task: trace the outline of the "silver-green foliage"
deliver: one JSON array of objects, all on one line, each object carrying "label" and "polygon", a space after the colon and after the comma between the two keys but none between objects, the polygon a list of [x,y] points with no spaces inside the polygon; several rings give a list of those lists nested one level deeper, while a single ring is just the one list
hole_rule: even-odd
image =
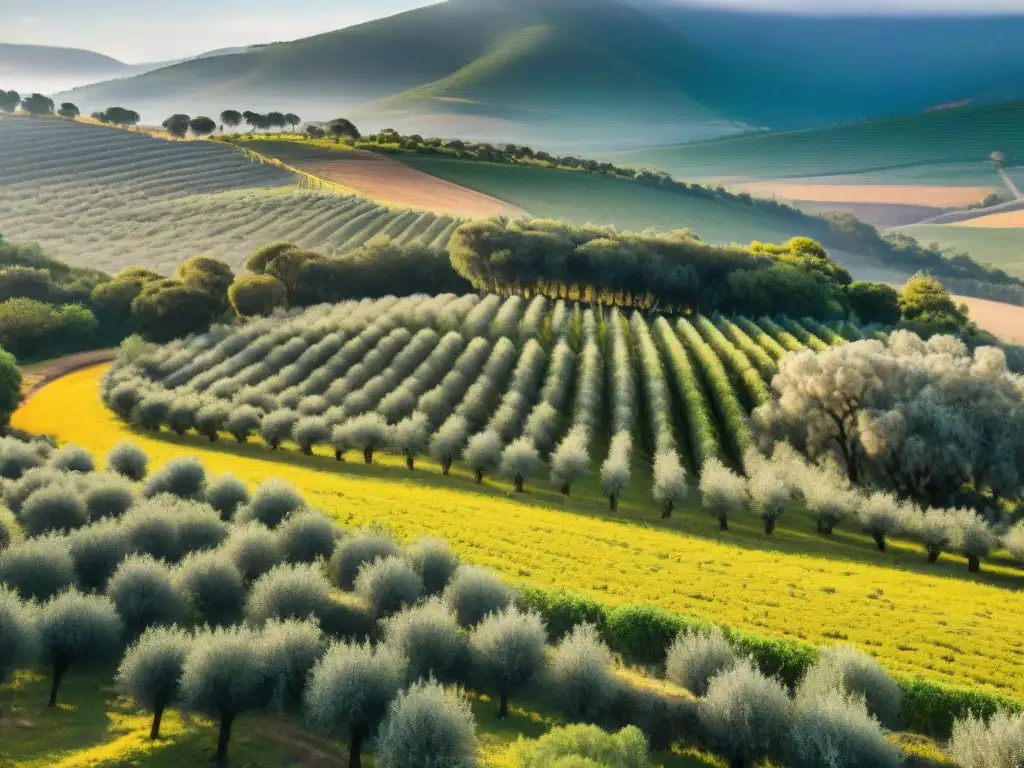
[{"label": "silver-green foliage", "polygon": [[381,768],[470,768],[476,764],[475,754],[477,742],[475,722],[467,696],[458,691],[444,688],[432,681],[416,683],[397,697],[391,704],[377,736],[377,765]]},{"label": "silver-green foliage", "polygon": [[372,529],[366,528],[357,531],[338,545],[330,562],[330,570],[337,583],[342,589],[349,590],[354,589],[359,572],[363,565],[387,557],[401,555],[401,550],[397,543],[388,536]]},{"label": "silver-green foliage", "polygon": [[236,622],[241,618],[245,597],[245,587],[241,573],[236,566],[219,551],[211,550],[188,554],[176,567],[173,574],[174,585],[185,598],[195,623],[213,626],[223,626]]},{"label": "silver-green foliage", "polygon": [[954,722],[949,749],[950,756],[963,768],[1019,768],[1024,762],[1024,715],[998,712],[987,721],[971,716]]},{"label": "silver-green foliage", "polygon": [[195,457],[173,459],[160,471],[150,476],[144,487],[144,495],[149,498],[162,494],[170,494],[185,499],[201,499],[204,493],[206,480],[204,468]]},{"label": "silver-green foliage", "polygon": [[521,612],[512,604],[500,612],[491,612],[471,631],[470,644],[474,665],[483,678],[499,693],[499,718],[507,715],[509,697],[518,690],[538,678],[544,667],[546,656],[546,628],[539,614]]},{"label": "silver-green foliage", "polygon": [[834,689],[798,693],[792,707],[792,722],[787,749],[789,765],[793,768],[898,768],[904,764],[904,758],[899,749],[886,741],[884,732],[876,719],[869,715],[862,699]]},{"label": "silver-green foliage", "polygon": [[123,560],[108,581],[106,593],[115,606],[129,638],[137,638],[150,626],[168,626],[182,621],[185,616],[186,605],[184,597],[174,582],[173,573],[169,566],[146,555],[133,555]]},{"label": "silver-green foliage", "polygon": [[669,649],[666,661],[666,676],[670,681],[687,689],[699,696],[705,695],[712,678],[736,664],[739,656],[726,639],[721,629],[716,627],[706,631],[680,632]]},{"label": "silver-green foliage", "polygon": [[238,510],[236,517],[240,522],[257,521],[272,529],[276,528],[290,515],[306,506],[304,499],[292,484],[277,478],[271,478],[260,485],[252,495],[248,504]]},{"label": "silver-green foliage", "polygon": [[75,569],[65,537],[49,535],[16,543],[0,553],[0,584],[4,584],[14,590],[24,599],[44,600],[77,583]]},{"label": "silver-green foliage", "polygon": [[454,682],[464,678],[468,656],[468,638],[454,614],[438,599],[434,598],[416,606],[407,609],[387,619],[384,624],[384,636],[388,645],[407,658],[410,680],[424,680],[433,677],[445,682]]},{"label": "silver-green foliage", "polygon": [[355,584],[355,590],[372,609],[378,617],[390,616],[415,603],[423,595],[423,582],[413,566],[403,557],[393,555],[366,562],[360,567]]},{"label": "silver-green foliage", "polygon": [[511,592],[504,582],[490,569],[468,565],[460,565],[444,591],[443,598],[445,603],[454,613],[462,627],[473,627],[490,614],[504,610],[509,604],[512,598]]},{"label": "silver-green foliage", "polygon": [[321,616],[331,601],[331,584],[319,566],[302,564],[295,565],[283,564],[275,567],[257,579],[250,589],[245,606],[246,617],[250,622],[260,625],[270,620],[303,619],[313,616]]},{"label": "silver-green foliage", "polygon": [[263,625],[260,637],[265,665],[265,672],[269,680],[270,690],[269,709],[278,713],[294,712],[300,709],[311,671],[322,656],[327,646],[327,640],[317,623],[309,619],[289,619],[284,621],[272,620]]},{"label": "silver-green foliage", "polygon": [[550,693],[567,717],[576,721],[594,721],[604,716],[611,707],[616,689],[612,668],[612,655],[593,624],[580,624],[573,628],[555,648],[551,656],[548,673]]},{"label": "silver-green foliage", "polygon": [[38,617],[38,606],[34,603],[22,600],[16,592],[4,586],[0,586],[0,686],[6,685],[18,669],[32,664],[38,657],[40,651],[37,627]]},{"label": "silver-green foliage", "polygon": [[116,684],[120,691],[131,698],[140,706],[153,712],[155,717],[149,738],[156,738],[159,734],[160,721],[165,708],[180,698],[183,666],[192,644],[192,636],[179,627],[158,627],[146,630],[138,640],[128,648],[119,666],[116,677]]},{"label": "silver-green foliage", "polygon": [[121,648],[122,624],[111,600],[105,596],[85,595],[70,589],[44,603],[40,609],[38,626],[40,639],[41,661],[53,670],[53,678],[49,706],[55,706],[60,682],[65,672],[74,666],[105,662],[115,657]]},{"label": "silver-green foliage", "polygon": [[800,685],[800,690],[810,692],[837,689],[847,694],[863,698],[871,715],[890,728],[896,728],[900,724],[903,695],[902,690],[880,663],[870,656],[850,646],[821,649],[818,661],[808,669]]},{"label": "silver-green foliage", "polygon": [[223,520],[228,521],[233,519],[238,509],[246,505],[250,500],[248,489],[244,482],[232,475],[227,474],[220,477],[208,486],[206,492],[206,500],[220,515]]},{"label": "silver-green foliage", "polygon": [[51,454],[49,461],[50,466],[61,471],[80,473],[90,473],[95,471],[95,464],[90,453],[80,446],[68,444]]},{"label": "silver-green foliage", "polygon": [[526,743],[520,747],[517,756],[519,768],[643,768],[648,768],[648,747],[646,738],[638,728],[630,725],[616,733],[609,733],[594,725],[577,724],[554,728],[534,742]]},{"label": "silver-green foliage", "polygon": [[444,591],[459,566],[459,559],[445,540],[435,538],[425,537],[416,541],[408,550],[406,556],[416,569],[422,579],[424,587],[424,594],[431,596],[437,595]]},{"label": "silver-green foliage", "polygon": [[320,512],[306,509],[293,513],[277,528],[276,533],[279,546],[287,561],[294,563],[311,563],[319,559],[328,561],[332,555],[342,532],[333,522]]},{"label": "silver-green foliage", "polygon": [[278,537],[261,523],[253,522],[233,526],[222,550],[228,559],[234,563],[241,573],[246,583],[251,583],[281,563],[285,557],[280,548]]},{"label": "silver-green foliage", "polygon": [[20,520],[27,534],[34,537],[51,532],[65,533],[83,526],[89,522],[89,511],[80,494],[70,485],[58,484],[43,487],[30,494],[21,507]]},{"label": "silver-green foliage", "polygon": [[129,552],[129,544],[127,532],[116,520],[105,519],[74,531],[67,538],[68,549],[74,562],[75,571],[79,585],[87,591],[103,591],[106,587],[108,580]]}]

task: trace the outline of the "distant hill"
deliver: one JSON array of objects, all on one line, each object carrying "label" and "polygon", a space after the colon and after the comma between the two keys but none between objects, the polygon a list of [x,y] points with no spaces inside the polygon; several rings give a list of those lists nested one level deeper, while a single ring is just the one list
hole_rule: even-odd
[{"label": "distant hill", "polygon": [[661,20],[616,0],[451,0],[435,5],[312,38],[255,49],[244,55],[188,62],[119,82],[106,83],[75,91],[68,96],[89,108],[106,103],[129,103],[144,115],[162,116],[167,110],[214,113],[227,107],[258,110],[287,109],[314,119],[328,118],[342,110],[377,127],[388,126],[425,133],[580,144],[598,140],[637,143],[641,131],[647,141],[693,140],[734,132],[742,128],[687,93],[694,80],[715,75],[701,54]]}]

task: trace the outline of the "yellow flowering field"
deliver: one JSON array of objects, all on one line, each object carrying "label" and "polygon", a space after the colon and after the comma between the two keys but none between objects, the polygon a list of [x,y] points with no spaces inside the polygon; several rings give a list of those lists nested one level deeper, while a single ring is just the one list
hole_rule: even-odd
[{"label": "yellow flowering field", "polygon": [[850,643],[874,654],[894,671],[980,687],[1024,699],[1024,573],[1003,563],[984,565],[987,572],[973,577],[954,559],[944,567],[923,567],[921,552],[895,542],[885,557],[873,552],[865,542],[838,534],[833,541],[816,535],[806,518],[785,519],[773,540],[755,536],[741,523],[726,535],[713,532],[714,523],[693,510],[682,511],[668,528],[656,523],[656,514],[611,519],[593,496],[565,504],[541,494],[523,504],[495,487],[477,487],[459,477],[445,478],[428,464],[411,476],[393,457],[383,457],[381,466],[333,462],[288,451],[271,452],[259,445],[211,444],[200,438],[136,433],[104,409],[98,399],[98,385],[103,366],[73,373],[43,388],[15,415],[14,426],[79,444],[101,457],[115,444],[129,438],[146,450],[156,468],[175,456],[197,455],[212,475],[230,472],[253,485],[275,475],[298,485],[309,502],[350,526],[383,520],[403,539],[429,533],[447,538],[466,559],[498,569],[513,581],[563,587],[608,601],[647,603],[774,636],[794,637],[817,644]]}]

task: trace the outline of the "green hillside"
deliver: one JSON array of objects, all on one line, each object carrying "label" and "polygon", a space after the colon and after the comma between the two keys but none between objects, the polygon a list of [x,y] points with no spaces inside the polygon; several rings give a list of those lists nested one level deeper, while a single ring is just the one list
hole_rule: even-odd
[{"label": "green hillside", "polygon": [[961,175],[962,163],[981,163],[996,149],[1013,158],[1024,159],[1024,100],[987,106],[948,110],[811,130],[760,134],[688,145],[660,147],[614,153],[616,162],[634,165],[654,166],[686,179],[726,178],[779,179],[908,169],[932,165],[926,174],[938,184],[947,163],[953,177]]},{"label": "green hillside", "polygon": [[1024,228],[993,228],[944,225],[923,225],[905,227],[895,230],[916,238],[921,243],[938,243],[941,248],[954,248],[959,251],[968,251],[976,261],[998,267],[1017,277],[1024,278]]}]

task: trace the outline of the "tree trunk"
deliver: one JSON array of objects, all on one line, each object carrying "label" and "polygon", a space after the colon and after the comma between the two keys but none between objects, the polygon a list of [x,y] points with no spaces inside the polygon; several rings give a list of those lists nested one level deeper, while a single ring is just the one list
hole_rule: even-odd
[{"label": "tree trunk", "polygon": [[764,530],[765,534],[770,535],[772,534],[776,526],[776,521],[773,519],[764,519]]},{"label": "tree trunk", "polygon": [[219,766],[228,766],[228,748],[234,716],[232,715],[226,715],[221,717],[215,762]]},{"label": "tree trunk", "polygon": [[718,518],[719,526],[719,531],[728,531],[728,519],[725,515]]},{"label": "tree trunk", "polygon": [[352,728],[350,736],[350,743],[348,768],[361,768],[361,751],[363,739],[363,732],[361,728]]},{"label": "tree trunk", "polygon": [[47,705],[50,709],[56,706],[59,687],[62,679],[69,666],[66,662],[58,662],[54,664],[50,694]]},{"label": "tree trunk", "polygon": [[615,512],[617,511],[618,501],[617,493],[613,493],[609,495],[609,505],[610,511]]},{"label": "tree trunk", "polygon": [[878,551],[882,552],[886,552],[886,546],[885,533],[881,532],[873,532],[872,536],[876,544]]},{"label": "tree trunk", "polygon": [[212,432],[207,435],[208,438],[211,443],[216,442],[218,436],[216,432]]},{"label": "tree trunk", "polygon": [[514,482],[515,488],[517,493],[523,493],[524,477],[520,474],[516,474],[514,478]]},{"label": "tree trunk", "polygon": [[484,478],[484,474],[482,470],[477,470],[475,473],[475,482],[478,484],[482,484],[483,478]]},{"label": "tree trunk", "polygon": [[411,454],[406,454],[406,465],[410,471],[415,471],[415,457]]},{"label": "tree trunk", "polygon": [[271,451],[276,451],[280,445],[280,441],[276,439],[274,439],[270,441]]},{"label": "tree trunk", "polygon": [[344,451],[340,449],[336,449],[335,451],[335,455],[336,461],[343,461],[343,457]]},{"label": "tree trunk", "polygon": [[159,738],[160,727],[165,706],[162,704],[154,709],[154,716],[150,733],[150,740],[155,740]]},{"label": "tree trunk", "polygon": [[450,457],[446,457],[442,462],[442,471],[444,476],[448,476],[453,463],[452,459]]},{"label": "tree trunk", "polygon": [[941,554],[941,548],[934,544],[927,544],[927,561],[933,564],[937,562]]},{"label": "tree trunk", "polygon": [[980,570],[980,557],[973,555],[968,555],[968,564],[969,572],[974,573],[978,573]]},{"label": "tree trunk", "polygon": [[373,448],[364,448],[364,463],[368,465],[372,464],[373,456]]},{"label": "tree trunk", "polygon": [[670,518],[673,510],[673,504],[670,502],[666,502],[663,506],[662,510],[661,519],[666,519]]},{"label": "tree trunk", "polygon": [[499,710],[498,715],[499,719],[505,719],[508,715],[509,693],[507,690],[502,690],[500,697]]},{"label": "tree trunk", "polygon": [[562,485],[560,490],[564,498],[565,497],[569,497],[571,489],[570,484],[566,483]]},{"label": "tree trunk", "polygon": [[302,447],[302,453],[308,456],[313,454],[311,453],[313,453],[311,445],[306,445]]}]

